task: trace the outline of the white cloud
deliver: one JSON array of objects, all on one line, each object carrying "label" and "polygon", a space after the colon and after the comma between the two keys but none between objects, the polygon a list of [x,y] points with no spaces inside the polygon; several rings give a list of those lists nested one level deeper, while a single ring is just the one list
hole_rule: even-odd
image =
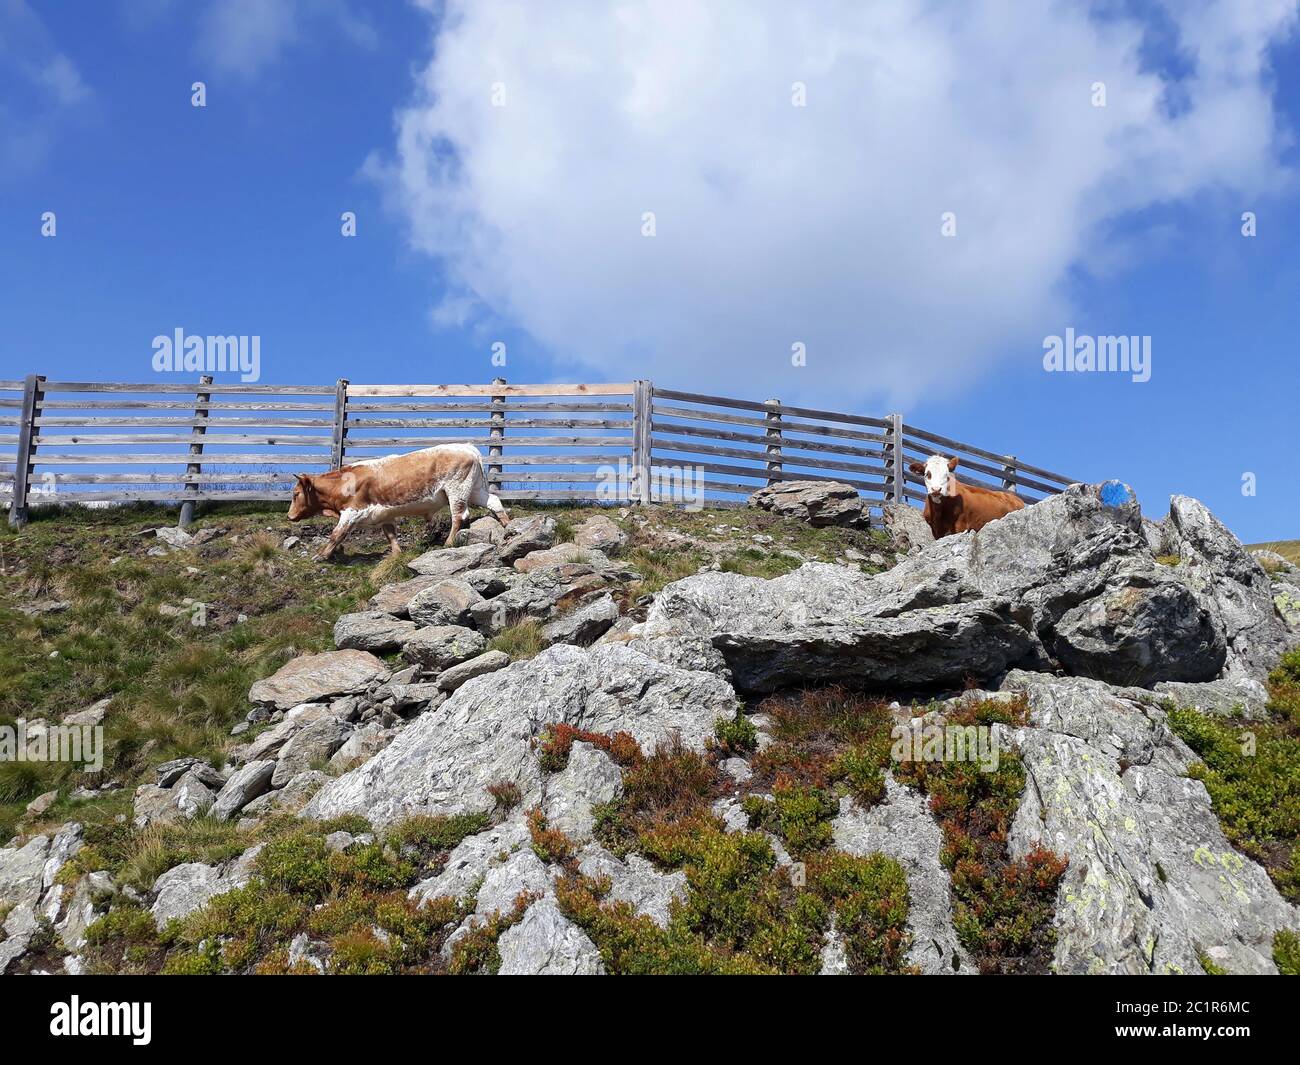
[{"label": "white cloud", "polygon": [[377,34],[366,16],[353,11],[347,0],[215,0],[200,19],[198,49],[200,56],[220,71],[250,80],[275,63],[287,49],[303,40],[314,21],[332,24],[358,46],[371,49],[377,44]]},{"label": "white cloud", "polygon": [[[1104,251],[1099,234],[1129,212],[1219,189],[1267,193],[1284,180],[1265,65],[1265,46],[1294,25],[1295,1],[1245,5],[1226,0],[1168,6],[1192,72],[1176,86],[1180,104],[1169,106],[1169,76],[1142,67],[1143,27],[1124,18],[1095,18],[1085,3],[976,5],[751,2],[571,4],[478,0],[449,4],[410,104],[398,112],[396,148],[386,162],[370,163],[409,222],[413,246],[438,258],[451,289],[437,322],[462,321],[468,297],[480,316],[518,324],[559,358],[618,379],[651,374],[662,382],[756,395],[907,398],[975,376],[1014,337],[1060,331],[1068,311],[1059,290],[1068,271]],[[807,344],[808,369],[790,369],[790,345]],[[957,215],[957,237],[940,236],[941,214]],[[657,237],[640,236],[645,211],[656,213]],[[807,85],[807,107],[791,106],[791,85]],[[1105,82],[1107,107],[1092,107],[1092,84]],[[492,84],[504,85],[506,107],[492,106]]]},{"label": "white cloud", "polygon": [[40,68],[38,78],[54,95],[58,102],[64,106],[72,106],[89,96],[89,90],[84,83],[76,66],[65,55],[59,54],[54,56]]},{"label": "white cloud", "polygon": [[0,0],[0,178],[26,177],[41,170],[78,105],[93,95],[72,59],[58,51],[55,40],[41,19],[25,0]]}]

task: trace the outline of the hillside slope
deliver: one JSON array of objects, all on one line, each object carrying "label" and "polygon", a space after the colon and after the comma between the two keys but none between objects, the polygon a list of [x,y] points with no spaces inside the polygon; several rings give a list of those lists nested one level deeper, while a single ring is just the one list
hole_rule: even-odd
[{"label": "hillside slope", "polygon": [[1083,488],[971,533],[924,547],[921,536],[822,527],[757,511],[547,509],[520,513],[508,531],[479,522],[450,550],[428,534],[399,560],[381,560],[379,538],[354,544],[347,564],[322,567],[306,555],[325,528],[292,531],[280,516],[254,510],[212,513],[179,539],[147,511],[46,519],[1,540],[6,641],[0,722],[103,719],[108,749],[100,771],[31,762],[0,766],[6,816],[19,834],[0,854],[0,903],[8,908],[0,961],[12,971],[261,972],[1292,972],[1300,876],[1300,660],[1297,621],[1285,608],[1300,578],[1283,564],[1266,573],[1197,502],[1181,499],[1158,525]]}]

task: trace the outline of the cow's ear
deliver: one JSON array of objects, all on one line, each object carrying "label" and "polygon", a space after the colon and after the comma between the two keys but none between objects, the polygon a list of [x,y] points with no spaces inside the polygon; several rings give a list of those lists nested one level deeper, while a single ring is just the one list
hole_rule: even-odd
[{"label": "cow's ear", "polygon": [[908,468],[911,472],[917,475],[924,475],[924,464],[916,460],[914,460],[909,463]]},{"label": "cow's ear", "polygon": [[948,458],[948,467],[950,471],[955,470],[958,464],[958,458],[955,456]]}]

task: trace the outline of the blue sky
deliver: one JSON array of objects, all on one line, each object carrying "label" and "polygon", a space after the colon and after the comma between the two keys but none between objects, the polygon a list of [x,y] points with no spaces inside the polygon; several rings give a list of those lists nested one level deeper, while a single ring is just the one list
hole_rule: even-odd
[{"label": "blue sky", "polygon": [[[871,16],[829,3],[788,26],[781,6],[716,4],[706,19],[668,5],[623,8],[481,3],[462,10],[387,2],[0,2],[0,378],[38,371],[62,379],[149,380],[152,337],[173,331],[260,334],[263,381],[489,381],[491,344],[506,342],[511,381],[654,379],[658,385],[880,413],[900,408],[914,424],[1086,479],[1127,479],[1157,518],[1174,491],[1201,497],[1246,541],[1300,537],[1295,487],[1300,203],[1300,48],[1292,3],[1182,4],[1158,15],[1121,4],[952,7],[911,3]],[[1078,333],[1151,336],[1152,379],[1043,372],[1042,339],[1071,327]],[[358,237],[340,236],[340,213],[357,212]],[[43,211],[57,212],[57,238],[40,236]],[[207,107],[191,107],[193,81],[206,82]],[[1257,236],[1242,237],[1240,214],[1257,214]],[[791,343],[807,345],[808,365],[790,365]],[[1094,81],[1105,81],[1106,108],[1090,101]],[[656,236],[643,237],[643,211],[656,213]],[[806,107],[791,105],[793,82],[806,85]],[[939,231],[947,210],[958,220],[954,239]],[[1242,474],[1256,475],[1256,495],[1242,495]],[[492,86],[504,86],[506,107],[491,107]]]}]

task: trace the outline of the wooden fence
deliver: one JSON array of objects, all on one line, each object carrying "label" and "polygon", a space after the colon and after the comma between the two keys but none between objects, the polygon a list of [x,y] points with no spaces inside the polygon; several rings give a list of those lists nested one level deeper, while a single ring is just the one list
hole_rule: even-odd
[{"label": "wooden fence", "polygon": [[25,523],[30,506],[48,502],[91,503],[145,501],[180,503],[185,525],[196,502],[215,500],[286,500],[296,472],[313,472],[370,457],[443,443],[468,442],[482,449],[490,482],[504,499],[700,502],[733,506],[761,486],[792,480],[829,479],[847,482],[873,502],[923,500],[922,481],[907,469],[907,462],[937,452],[958,455],[966,482],[1015,490],[1030,500],[1058,491],[1073,480],[1000,454],[920,430],[895,413],[882,418],[655,388],[651,383],[512,385],[501,379],[482,385],[369,385],[340,380],[333,385],[265,385],[200,381],[139,384],[58,382],[31,375],[23,381],[0,381],[0,494],[10,500],[10,524]]}]

